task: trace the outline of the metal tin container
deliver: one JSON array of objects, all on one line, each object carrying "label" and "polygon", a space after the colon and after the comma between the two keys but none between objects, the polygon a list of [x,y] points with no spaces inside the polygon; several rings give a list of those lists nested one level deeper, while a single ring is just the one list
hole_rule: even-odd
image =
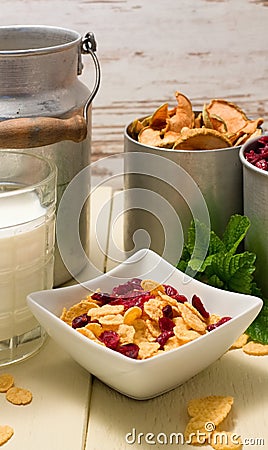
[{"label": "metal tin container", "polygon": [[[141,144],[132,138],[129,131],[131,124],[125,128],[125,138],[124,149],[126,153],[134,152],[151,155],[151,163],[154,168],[155,176],[148,176],[141,167],[140,174],[129,164],[125,182],[125,188],[129,192],[126,196],[124,237],[125,249],[130,252],[133,247],[133,237],[136,231],[143,228],[150,236],[150,248],[162,255],[164,246],[166,246],[165,240],[170,242],[170,249],[180,245],[178,234],[175,227],[169,226],[166,230],[161,229],[158,214],[150,214],[150,204],[147,211],[138,208],[134,198],[134,189],[141,189],[156,193],[170,205],[170,210],[175,210],[180,219],[184,240],[190,223],[203,200],[207,206],[211,227],[215,232],[221,235],[231,215],[235,213],[242,213],[243,205],[242,176],[242,168],[239,158],[239,147],[235,147],[213,150],[178,150],[157,148]],[[163,217],[170,214],[164,207],[159,210],[159,215]],[[170,262],[175,263],[172,253],[164,255]],[[180,183],[184,183],[180,187],[182,194],[171,186]],[[177,166],[177,173],[170,166],[171,161]],[[187,180],[183,181],[185,173],[189,175]],[[169,184],[163,179],[167,177],[169,178]],[[157,155],[160,159],[153,158]]]},{"label": "metal tin container", "polygon": [[253,252],[257,255],[256,262],[256,280],[262,291],[267,298],[268,294],[268,280],[267,276],[268,254],[268,207],[267,203],[268,195],[268,172],[265,171],[256,167],[247,161],[244,155],[247,150],[254,149],[258,146],[259,137],[250,139],[246,144],[241,147],[239,156],[242,163],[243,169],[244,213],[250,220],[251,224],[245,240],[245,245],[246,249]]},{"label": "metal tin container", "polygon": [[[0,28],[0,148],[27,150],[31,149],[35,153],[49,158],[56,163],[58,170],[58,182],[57,197],[59,202],[66,187],[76,174],[90,163],[91,143],[91,103],[98,90],[100,81],[100,70],[98,60],[95,54],[96,45],[93,33],[87,33],[83,39],[76,31],[63,28],[44,26],[12,26]],[[89,53],[92,57],[95,69],[95,83],[91,92],[78,78],[82,71],[82,53]],[[55,285],[60,285],[72,277],[62,261],[58,250],[56,250],[55,267]],[[80,219],[81,240],[85,249],[88,244],[88,212],[85,206]]]}]

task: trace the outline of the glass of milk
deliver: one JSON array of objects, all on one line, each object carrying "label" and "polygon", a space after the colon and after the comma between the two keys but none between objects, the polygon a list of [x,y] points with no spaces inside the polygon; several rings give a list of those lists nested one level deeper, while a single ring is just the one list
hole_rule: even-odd
[{"label": "glass of milk", "polygon": [[12,363],[28,357],[40,348],[47,336],[27,307],[26,298],[30,292],[52,288],[53,282],[56,189],[56,167],[54,163],[44,158],[25,152],[17,152],[9,150],[0,150],[0,366]]}]

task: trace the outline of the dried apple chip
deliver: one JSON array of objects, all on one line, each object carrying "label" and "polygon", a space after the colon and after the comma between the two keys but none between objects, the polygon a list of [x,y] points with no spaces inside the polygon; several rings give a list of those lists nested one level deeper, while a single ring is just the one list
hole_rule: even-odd
[{"label": "dried apple chip", "polygon": [[160,131],[149,126],[147,126],[142,129],[138,136],[138,141],[142,144],[151,146],[158,147],[161,145],[162,138],[161,137]]},{"label": "dried apple chip", "polygon": [[178,133],[182,130],[182,128],[186,127],[193,128],[195,120],[195,116],[192,110],[192,106],[190,100],[186,96],[181,93],[177,91],[175,94],[178,103],[175,114],[171,118],[167,119],[168,126],[168,130]]},{"label": "dried apple chip", "polygon": [[228,133],[234,133],[241,129],[248,123],[248,119],[244,112],[235,104],[226,100],[222,99],[213,99],[206,108],[206,110],[210,118],[212,115],[220,117],[226,125]]},{"label": "dried apple chip", "polygon": [[165,128],[167,124],[168,114],[168,103],[165,103],[158,108],[157,108],[151,117],[150,122],[150,127],[154,129],[155,130],[160,130],[165,129]]},{"label": "dried apple chip", "polygon": [[[249,120],[242,130],[244,134],[245,133],[251,135],[261,126],[264,120],[262,119],[264,118],[259,118],[255,120]],[[260,132],[262,131],[259,128]]]},{"label": "dried apple chip", "polygon": [[235,145],[238,146],[242,145],[248,140],[249,136],[249,135],[245,133],[243,134],[235,141]]},{"label": "dried apple chip", "polygon": [[208,128],[212,129],[213,128],[212,125],[209,114],[208,113],[206,107],[207,109],[207,105],[205,104],[203,105],[202,116],[202,120],[204,124],[205,127]]},{"label": "dried apple chip", "polygon": [[130,125],[128,131],[130,135],[133,139],[137,139],[138,136],[140,132],[144,127],[144,126],[140,120],[139,119],[135,119]]},{"label": "dried apple chip", "polygon": [[178,138],[179,138],[180,134],[174,131],[166,131],[158,145],[159,148],[167,148],[171,149],[174,145]]},{"label": "dried apple chip", "polygon": [[201,128],[203,124],[202,112],[201,114],[201,112],[197,114],[194,120],[194,128]]},{"label": "dried apple chip", "polygon": [[182,111],[186,113],[187,115],[191,120],[191,126],[193,125],[194,121],[194,115],[191,102],[187,96],[176,90],[175,95],[177,101],[177,105],[176,114],[178,111]]},{"label": "dried apple chip", "polygon": [[176,133],[180,133],[182,129],[182,128],[187,127],[192,128],[192,118],[188,116],[185,112],[181,111],[177,111],[176,114],[169,119],[167,120],[168,126],[168,130],[169,130]]},{"label": "dried apple chip", "polygon": [[230,147],[233,145],[230,141],[226,136],[215,130],[206,128],[193,128],[195,129],[190,129],[181,134],[180,138],[178,139],[173,148],[177,150],[210,150]]},{"label": "dried apple chip", "polygon": [[222,133],[226,133],[228,130],[227,131],[227,126],[225,122],[220,116],[213,114],[211,114],[210,119],[212,126],[213,129]]},{"label": "dried apple chip", "polygon": [[152,127],[148,126],[149,127],[144,127],[139,134],[138,139],[139,142],[145,145],[147,145],[162,148],[172,148],[179,136],[179,134],[173,131],[165,131],[165,129],[162,133],[160,130],[153,129]]}]

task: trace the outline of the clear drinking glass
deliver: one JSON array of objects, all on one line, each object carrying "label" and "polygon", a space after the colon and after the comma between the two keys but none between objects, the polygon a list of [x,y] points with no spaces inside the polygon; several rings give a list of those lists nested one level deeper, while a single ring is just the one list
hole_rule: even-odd
[{"label": "clear drinking glass", "polygon": [[51,288],[53,283],[55,228],[56,180],[56,167],[54,163],[44,158],[29,153],[6,150],[0,150],[0,366],[18,361],[31,355],[40,348],[47,336],[31,313],[26,302],[27,295],[31,292]]}]

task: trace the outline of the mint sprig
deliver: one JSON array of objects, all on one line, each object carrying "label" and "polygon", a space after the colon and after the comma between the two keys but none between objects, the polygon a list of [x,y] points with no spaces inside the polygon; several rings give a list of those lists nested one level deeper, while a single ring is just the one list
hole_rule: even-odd
[{"label": "mint sprig", "polygon": [[[247,251],[242,251],[242,245],[245,237],[250,226],[250,221],[248,217],[236,214],[231,217],[221,238],[213,231],[208,230],[206,226],[197,220],[191,222],[188,232],[187,241],[184,245],[181,258],[176,267],[192,276],[200,281],[221,289],[262,297],[261,291],[257,285],[254,277],[256,257],[254,253]],[[267,300],[258,316],[250,326],[247,331],[251,338],[264,344],[268,344],[268,302]],[[210,233],[209,245],[207,250],[205,259],[201,260],[198,256],[202,254],[202,243],[195,242],[197,229],[199,233],[199,237],[203,233]]]}]

